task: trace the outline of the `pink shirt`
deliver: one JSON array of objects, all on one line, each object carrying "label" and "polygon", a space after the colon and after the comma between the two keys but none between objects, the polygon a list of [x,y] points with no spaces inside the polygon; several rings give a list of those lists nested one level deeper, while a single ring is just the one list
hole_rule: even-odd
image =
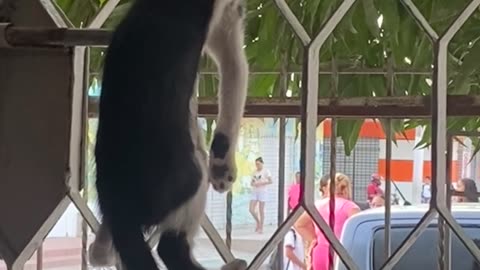
[{"label": "pink shirt", "polygon": [[300,184],[292,184],[294,185],[290,186],[288,193],[288,204],[290,208],[291,209],[295,208],[298,205],[300,197]]},{"label": "pink shirt", "polygon": [[370,200],[373,199],[374,196],[378,195],[382,195],[383,193],[381,188],[375,184],[374,183],[370,183],[367,187],[367,195],[368,201],[372,201]]},{"label": "pink shirt", "polygon": [[[354,209],[359,207],[353,202],[344,198],[336,197],[335,200],[335,217],[334,232],[337,238],[339,238],[345,222],[348,218],[348,214]],[[316,202],[316,206],[319,212],[323,219],[329,223],[330,213],[330,207],[329,203],[330,199],[329,198],[325,198]],[[324,245],[329,245],[327,240],[319,228],[315,225],[315,229],[317,237],[317,244]]]},{"label": "pink shirt", "polygon": [[[313,251],[313,270],[328,270],[328,261],[329,243],[328,241],[319,228],[315,225],[315,230],[317,237],[317,244]],[[348,216],[351,211],[359,207],[353,202],[344,198],[336,197],[335,200],[335,217],[334,232],[335,236],[339,239],[344,225],[349,216]],[[328,224],[330,215],[329,198],[325,198],[316,202],[316,207],[319,212],[321,216]]]}]

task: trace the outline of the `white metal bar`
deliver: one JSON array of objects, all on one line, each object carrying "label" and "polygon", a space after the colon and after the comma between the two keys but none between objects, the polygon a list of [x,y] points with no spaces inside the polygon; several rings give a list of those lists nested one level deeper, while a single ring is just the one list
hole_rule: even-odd
[{"label": "white metal bar", "polygon": [[120,0],[108,0],[107,2],[92,21],[88,26],[88,28],[101,28],[114,10],[117,6],[119,4]]},{"label": "white metal bar", "polygon": [[475,259],[479,264],[480,262],[480,251],[479,249],[470,237],[467,236],[463,229],[456,221],[450,212],[446,209],[442,207],[439,207],[438,212],[444,220],[448,225],[452,231],[459,239],[462,242],[469,252]]},{"label": "white metal bar", "polygon": [[428,22],[423,15],[418,9],[412,0],[401,0],[401,1],[417,23],[423,30],[427,35],[432,42],[436,42],[439,38],[439,36],[435,30],[433,28]]},{"label": "white metal bar", "polygon": [[[448,74],[448,45],[454,36],[480,5],[480,0],[472,0],[464,9],[461,13],[440,38],[437,44],[434,45],[435,56],[434,71],[434,81],[432,95],[432,148],[433,188],[432,192],[435,197],[435,205],[441,217],[441,222],[446,222],[451,229],[466,247],[475,259],[480,263],[480,252],[472,240],[468,237],[449,211],[447,185],[447,159],[448,147],[447,138],[449,138],[447,132],[447,114],[446,110],[447,106]],[[447,239],[440,239],[440,246],[445,252],[442,262],[441,269],[451,269],[450,251],[451,247],[450,233],[444,234],[449,229],[444,225],[439,227],[439,233],[441,237]],[[449,245],[446,249],[445,245]]]},{"label": "white metal bar", "polygon": [[426,229],[435,216],[437,211],[434,209],[429,209],[428,211],[401,244],[382,266],[380,269],[383,270],[391,270],[400,260]]},{"label": "white metal bar", "polygon": [[56,7],[52,2],[52,0],[38,0],[39,2],[45,10],[52,20],[55,25],[60,28],[67,27],[70,25],[66,22],[64,17],[66,17],[67,16],[62,16]]},{"label": "white metal bar", "polygon": [[287,218],[282,225],[279,226],[272,236],[267,242],[264,246],[256,255],[247,269],[253,269],[255,270],[260,268],[268,256],[277,246],[282,240],[284,236],[293,225],[296,221],[304,212],[304,208],[299,204],[290,214]]},{"label": "white metal bar", "polygon": [[49,232],[54,226],[63,214],[67,208],[71,201],[68,196],[65,196],[59,203],[52,212],[39,229],[32,237],[25,247],[11,265],[7,266],[9,270],[23,270],[25,264],[32,256],[35,251],[36,251],[43,241],[43,239],[47,236]]},{"label": "white metal bar", "polygon": [[[303,79],[304,85],[302,95],[302,111],[301,134],[301,164],[303,205],[312,218],[319,227],[341,259],[348,268],[353,270],[358,269],[353,260],[345,249],[340,243],[328,225],[319,214],[314,205],[314,188],[316,144],[316,132],[318,117],[318,109],[319,57],[320,50],[322,46],[338,24],[355,2],[355,0],[345,0],[329,18],[322,27],[318,34],[307,48],[306,57],[304,61]],[[334,174],[330,177],[334,179]]]},{"label": "white metal bar", "polygon": [[302,98],[301,125],[301,172],[303,203],[306,208],[314,209],[314,194],[315,190],[314,185],[315,176],[316,132],[318,117],[318,74],[319,50],[309,50],[305,54],[303,80]]},{"label": "white metal bar", "polygon": [[441,46],[447,46],[453,37],[459,30],[463,25],[471,16],[476,10],[479,6],[480,4],[480,0],[472,0],[464,9],[458,17],[452,23],[444,34],[441,36],[439,41]]},{"label": "white metal bar", "polygon": [[336,237],[334,233],[331,229],[327,223],[320,215],[317,209],[313,208],[314,209],[305,209],[309,214],[315,223],[323,233],[326,238],[344,264],[346,265],[348,270],[357,270],[359,269],[347,251]]},{"label": "white metal bar", "polygon": [[[336,131],[337,127],[337,119],[332,117],[330,125],[331,129],[330,144],[330,163],[329,174],[330,178],[329,197],[329,211],[328,224],[331,231],[333,232],[335,227],[335,211],[336,197],[335,199],[336,191],[336,177],[337,173],[336,168],[336,157],[337,135]],[[333,269],[335,255],[335,251],[332,245],[330,245],[328,255],[329,264],[328,265],[329,269]],[[336,94],[337,89],[335,87],[332,92]]]},{"label": "white metal bar", "polygon": [[[392,142],[393,144],[392,135],[392,121],[389,117],[387,120],[386,148],[386,158],[385,181],[385,214],[384,247],[385,251],[384,256],[384,263],[391,255],[391,202],[391,170],[392,148]],[[388,60],[388,69],[389,73],[387,79],[387,83],[388,95],[390,96],[394,95],[395,82],[395,78],[393,72],[393,60],[391,55],[389,55]]]},{"label": "white metal bar", "polygon": [[[391,170],[392,148],[392,123],[391,119],[387,119],[386,149],[386,159],[385,192],[385,222],[384,239],[385,261],[390,257],[391,253]],[[393,75],[391,79],[393,80]]]},{"label": "white metal bar", "polygon": [[311,39],[305,29],[296,16],[292,11],[288,5],[285,0],[275,0],[275,4],[282,14],[287,22],[289,23],[293,30],[304,46],[308,45],[311,41]]},{"label": "white metal bar", "polygon": [[73,66],[73,77],[71,82],[72,90],[71,117],[70,126],[69,168],[70,176],[68,180],[68,184],[71,189],[77,191],[79,190],[80,182],[82,181],[81,176],[83,175],[82,170],[83,158],[82,141],[84,138],[84,121],[88,120],[84,118],[84,101],[85,93],[86,88],[84,85],[85,80],[84,76],[85,66],[85,55],[86,47],[74,47]]},{"label": "white metal bar", "polygon": [[318,35],[315,37],[310,46],[310,50],[320,50],[321,46],[322,46],[333,31],[353,5],[356,0],[344,0],[342,3],[326,22],[324,26],[321,29]]},{"label": "white metal bar", "polygon": [[80,195],[78,191],[71,190],[68,195],[71,200],[79,212],[92,230],[95,234],[97,233],[100,227],[100,223],[95,216],[88,206],[86,202]]},{"label": "white metal bar", "polygon": [[230,262],[234,260],[235,258],[234,256],[223,240],[211,221],[210,220],[206,214],[204,214],[204,215],[201,222],[201,226],[214,246],[218,252],[219,254],[225,262]]}]

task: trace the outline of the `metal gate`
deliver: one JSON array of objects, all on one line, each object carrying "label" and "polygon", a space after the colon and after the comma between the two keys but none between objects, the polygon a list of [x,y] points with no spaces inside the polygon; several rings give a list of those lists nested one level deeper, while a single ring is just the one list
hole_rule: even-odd
[{"label": "metal gate", "polygon": [[[69,180],[64,189],[64,196],[57,199],[49,214],[37,219],[43,221],[37,227],[25,228],[28,239],[15,240],[6,233],[13,225],[0,227],[0,238],[5,245],[0,245],[1,250],[10,270],[22,270],[24,264],[33,253],[69,203],[73,202],[88,223],[95,232],[98,228],[98,222],[81,197],[78,180],[84,178],[82,170],[84,150],[80,148],[84,135],[84,124],[87,117],[85,91],[82,87],[84,77],[78,74],[89,74],[85,67],[85,47],[73,47],[108,44],[108,40],[102,31],[82,31],[78,29],[55,33],[63,33],[63,35],[51,35],[53,27],[71,28],[63,19],[62,15],[50,1],[23,0],[17,9],[8,10],[10,13],[18,12],[17,17],[13,17],[12,22],[29,26],[25,28],[10,27],[6,24],[0,24],[0,47],[14,51],[16,46],[27,45],[51,47],[59,46],[54,57],[60,59],[49,66],[54,70],[56,62],[69,71],[64,73],[65,84],[55,87],[71,90],[68,97],[73,102],[61,112],[72,113],[59,130],[69,129],[71,133],[65,151],[71,171],[65,178]],[[440,220],[439,233],[442,240],[440,244],[444,250],[449,248],[451,231],[455,234],[479,262],[480,254],[473,241],[469,239],[449,211],[447,184],[447,145],[447,56],[448,46],[454,35],[480,5],[480,0],[472,0],[444,33],[436,33],[411,0],[400,0],[408,11],[432,42],[434,50],[433,77],[433,87],[431,103],[432,131],[432,190],[433,198],[430,209],[398,249],[392,252],[390,246],[390,210],[389,206],[391,190],[390,176],[391,144],[387,144],[386,191],[387,208],[385,214],[386,225],[385,234],[385,252],[388,258],[381,269],[391,269],[406,252],[438,213]],[[356,1],[352,0],[344,0],[341,4],[322,26],[320,32],[314,37],[309,35],[289,7],[285,0],[274,0],[277,7],[294,31],[304,48],[304,59],[302,75],[301,128],[301,155],[302,203],[286,219],[250,264],[249,269],[257,269],[274,249],[298,217],[306,211],[324,233],[340,258],[349,269],[359,269],[327,224],[320,216],[314,206],[314,186],[316,129],[318,120],[319,58],[320,50],[332,32]],[[225,261],[231,261],[234,257],[207,217],[206,217],[202,222],[203,227]],[[109,1],[88,28],[92,30],[101,26],[119,1]],[[336,145],[335,127],[336,123],[335,118],[332,122],[332,133],[330,160],[330,174],[334,176],[336,169]],[[439,265],[441,269],[449,269],[450,252],[444,252]],[[41,15],[21,21],[18,16],[28,17],[31,13],[29,5]],[[33,29],[32,21],[43,21],[42,26],[50,29]],[[23,51],[17,51],[8,57],[21,56],[35,57]],[[12,184],[11,192],[20,193],[23,187],[18,184]],[[3,3],[10,9],[10,4],[16,2],[7,0]],[[45,52],[36,52],[49,61]],[[392,133],[387,131],[387,141],[391,140]],[[71,50],[61,49],[65,46],[72,46]],[[389,129],[391,130],[391,120],[387,119]],[[392,78],[393,70],[386,73]],[[2,220],[2,224],[7,224],[9,220]],[[39,81],[49,78],[34,78]],[[377,116],[388,115],[379,112]]]}]

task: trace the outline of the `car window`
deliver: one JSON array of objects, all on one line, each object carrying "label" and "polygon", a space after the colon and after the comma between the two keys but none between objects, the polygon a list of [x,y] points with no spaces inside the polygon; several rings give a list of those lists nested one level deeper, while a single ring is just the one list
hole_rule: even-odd
[{"label": "car window", "polygon": [[[429,227],[419,238],[414,244],[400,260],[393,270],[431,269],[438,269],[438,258],[439,250],[438,243],[439,235],[437,227]],[[472,256],[460,241],[456,235],[452,233],[452,250],[451,248],[452,269],[463,269],[468,270],[472,269],[472,265],[474,260]],[[379,270],[383,262],[384,252],[384,229],[379,229],[374,233],[372,269]],[[413,227],[392,227],[391,234],[392,251],[396,250],[402,242],[408,235],[412,231]],[[472,227],[464,227],[464,231],[470,239],[480,238],[480,227]]]}]

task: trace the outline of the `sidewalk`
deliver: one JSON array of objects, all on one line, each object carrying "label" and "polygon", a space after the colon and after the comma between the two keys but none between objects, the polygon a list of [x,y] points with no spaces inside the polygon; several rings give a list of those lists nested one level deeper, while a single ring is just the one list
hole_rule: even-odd
[{"label": "sidewalk", "polygon": [[[66,237],[64,238],[47,238],[44,243],[43,248],[43,270],[79,270],[81,267],[81,238]],[[232,233],[232,251],[236,258],[244,259],[250,262],[267,241],[277,227],[269,226],[265,228],[263,235],[253,232],[253,228],[241,228],[235,229]],[[196,240],[196,245],[194,251],[195,256],[202,265],[210,269],[219,269],[223,262],[212,244],[203,231],[198,236]],[[25,265],[24,270],[36,270],[36,253]],[[0,261],[0,270],[6,270],[5,264]],[[225,231],[219,231],[220,235],[225,238]]]}]

